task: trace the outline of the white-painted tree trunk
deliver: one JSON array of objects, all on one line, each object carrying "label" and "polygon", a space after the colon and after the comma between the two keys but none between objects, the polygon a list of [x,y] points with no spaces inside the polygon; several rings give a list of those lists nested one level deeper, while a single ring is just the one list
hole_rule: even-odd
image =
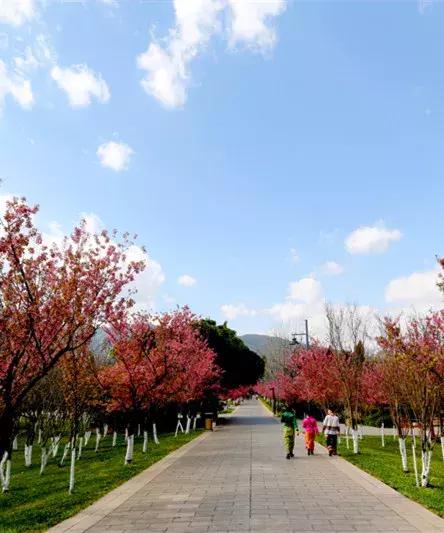
[{"label": "white-painted tree trunk", "polygon": [[427,451],[422,451],[421,454],[422,463],[421,482],[421,486],[426,488],[429,484],[430,470],[432,451],[430,450],[429,450]]},{"label": "white-painted tree trunk", "polygon": [[159,443],[157,432],[157,428],[156,423],[154,423],[152,424],[153,432],[153,439],[155,444],[158,445]]},{"label": "white-painted tree trunk", "polygon": [[196,430],[197,422],[198,415],[197,415],[193,417],[193,431],[195,431]]},{"label": "white-painted tree trunk", "polygon": [[42,475],[46,467],[48,459],[50,453],[51,452],[47,451],[45,446],[42,446],[41,449],[41,458],[40,475]]},{"label": "white-painted tree trunk", "polygon": [[345,428],[345,432],[346,446],[347,450],[349,450],[349,427],[347,427]]},{"label": "white-painted tree trunk", "polygon": [[9,457],[8,452],[4,452],[4,454],[0,462],[0,481],[2,488],[2,492],[8,492],[10,483],[11,463]]},{"label": "white-painted tree trunk", "polygon": [[117,433],[115,430],[113,433],[112,447],[115,447],[117,442]]},{"label": "white-painted tree trunk", "polygon": [[134,445],[134,434],[130,435],[128,435],[126,452],[125,459],[125,464],[129,464],[132,460],[133,459]]},{"label": "white-painted tree trunk", "polygon": [[191,425],[191,419],[188,415],[187,418],[186,426],[185,430],[185,434],[189,434],[190,433]]},{"label": "white-painted tree trunk", "polygon": [[40,428],[38,431],[38,442],[36,442],[40,445],[42,441],[42,432]]},{"label": "white-painted tree trunk", "polygon": [[64,462],[66,458],[70,447],[70,443],[67,443],[64,448],[63,454],[60,462],[60,466],[63,466]]},{"label": "white-painted tree trunk", "polygon": [[408,472],[408,466],[407,455],[405,438],[399,438],[399,449],[401,457],[402,467],[402,468],[404,472]]},{"label": "white-painted tree trunk", "polygon": [[352,428],[353,451],[354,454],[358,454],[359,452],[359,438],[358,431]]},{"label": "white-painted tree trunk", "polygon": [[385,447],[385,437],[384,424],[382,421],[381,426],[381,446],[384,447]]},{"label": "white-painted tree trunk", "polygon": [[75,472],[76,452],[76,447],[74,443],[72,444],[71,451],[70,471],[69,486],[69,493],[72,493],[74,488],[75,482]]},{"label": "white-painted tree trunk", "polygon": [[101,436],[99,428],[96,428],[96,437],[95,452],[98,452],[100,440],[101,440]]},{"label": "white-painted tree trunk", "polygon": [[87,446],[89,440],[91,436],[91,431],[87,431],[85,432],[84,441],[84,446]]},{"label": "white-painted tree trunk", "polygon": [[416,441],[412,440],[412,457],[414,470],[415,478],[415,482],[417,487],[419,487],[420,486],[419,479],[417,464],[416,453],[416,447],[415,442]]},{"label": "white-painted tree trunk", "polygon": [[32,444],[28,446],[28,445],[25,444],[24,455],[25,463],[25,467],[31,467],[32,465],[32,452],[33,446]]},{"label": "white-painted tree trunk", "polygon": [[128,439],[128,428],[126,428],[125,431],[125,443],[127,443]]},{"label": "white-painted tree trunk", "polygon": [[140,437],[141,435],[141,427],[139,423],[138,425],[137,432],[137,436]]},{"label": "white-painted tree trunk", "polygon": [[442,455],[443,462],[444,460],[444,436],[441,436],[440,439]]},{"label": "white-painted tree trunk", "polygon": [[54,459],[57,456],[60,442],[61,440],[61,435],[59,435],[53,439],[52,448],[52,455]]},{"label": "white-painted tree trunk", "polygon": [[392,432],[393,430],[393,440],[396,440],[397,434],[397,429],[394,425]]},{"label": "white-painted tree trunk", "polygon": [[102,439],[106,437],[108,433],[108,428],[109,428],[108,424],[104,424],[103,429],[103,434]]},{"label": "white-painted tree trunk", "polygon": [[182,417],[180,416],[179,415],[178,420],[175,433],[175,437],[177,437],[179,430],[183,433],[184,433],[184,429],[181,420]]},{"label": "white-painted tree trunk", "polygon": [[143,435],[143,447],[142,452],[145,453],[147,452],[148,442],[148,432],[144,430]]},{"label": "white-painted tree trunk", "polygon": [[358,431],[359,439],[362,440],[363,438],[363,430],[361,425],[358,425]]},{"label": "white-painted tree trunk", "polygon": [[13,441],[13,445],[12,447],[14,451],[17,451],[18,449],[18,440],[17,436],[15,436]]},{"label": "white-painted tree trunk", "polygon": [[83,437],[80,437],[79,440],[78,451],[77,460],[81,458],[82,453],[83,441]]}]

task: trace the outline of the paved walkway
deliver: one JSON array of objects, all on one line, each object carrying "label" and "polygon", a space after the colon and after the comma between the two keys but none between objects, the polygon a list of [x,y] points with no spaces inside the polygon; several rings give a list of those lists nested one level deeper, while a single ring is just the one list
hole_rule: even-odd
[{"label": "paved walkway", "polygon": [[231,423],[213,433],[207,433],[141,474],[75,517],[52,529],[54,533],[87,531],[91,533],[104,532],[243,532],[335,532],[444,531],[444,521],[394,491],[340,458],[329,458],[321,448],[317,447],[317,455],[310,457],[305,456],[302,439],[298,439],[295,459],[289,461],[284,458],[279,425],[259,403],[253,400],[242,405],[232,418]]}]

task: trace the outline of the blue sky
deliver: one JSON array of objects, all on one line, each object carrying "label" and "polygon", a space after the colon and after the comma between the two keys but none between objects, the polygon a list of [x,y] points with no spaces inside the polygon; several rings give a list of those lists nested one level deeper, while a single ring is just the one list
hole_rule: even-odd
[{"label": "blue sky", "polygon": [[370,312],[395,312],[412,306],[420,310],[442,303],[435,286],[435,254],[443,254],[442,229],[444,114],[444,6],[438,2],[312,2],[228,0],[185,0],[146,2],[135,0],[86,0],[82,2],[23,0],[0,0],[0,172],[3,196],[20,194],[41,205],[38,224],[48,234],[65,232],[86,212],[93,228],[103,226],[136,232],[149,252],[151,267],[139,282],[140,302],[160,310],[188,303],[195,312],[224,320],[243,333],[295,328],[307,317],[316,333],[322,331],[323,301],[358,303]]}]

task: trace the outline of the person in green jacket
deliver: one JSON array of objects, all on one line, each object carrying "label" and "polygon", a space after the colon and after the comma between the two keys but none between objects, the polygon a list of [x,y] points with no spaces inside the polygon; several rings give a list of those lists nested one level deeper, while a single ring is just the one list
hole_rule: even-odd
[{"label": "person in green jacket", "polygon": [[297,423],[296,415],[293,410],[288,407],[287,406],[281,416],[281,422],[283,425],[283,433],[284,445],[287,452],[286,458],[291,459],[294,455],[295,434],[297,433],[299,436],[299,429]]}]

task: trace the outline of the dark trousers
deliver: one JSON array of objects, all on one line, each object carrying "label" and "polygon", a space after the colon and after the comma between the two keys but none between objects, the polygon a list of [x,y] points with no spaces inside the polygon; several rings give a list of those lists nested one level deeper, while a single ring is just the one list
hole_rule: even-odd
[{"label": "dark trousers", "polygon": [[334,455],[338,454],[337,453],[337,436],[336,434],[334,435],[327,435],[326,444],[327,442],[327,448],[329,452],[330,453]]}]

